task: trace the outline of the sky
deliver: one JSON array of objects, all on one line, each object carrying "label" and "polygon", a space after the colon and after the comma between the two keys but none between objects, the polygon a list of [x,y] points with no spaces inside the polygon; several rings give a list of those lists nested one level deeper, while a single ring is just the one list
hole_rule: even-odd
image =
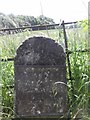
[{"label": "sky", "polygon": [[11,14],[11,13],[15,15],[27,15],[36,17],[43,14],[43,15],[48,17],[53,18],[56,23],[59,23],[60,20],[63,20],[67,22],[81,20],[86,19],[88,16],[88,1],[90,1],[90,0],[0,0],[0,12],[6,14]]}]

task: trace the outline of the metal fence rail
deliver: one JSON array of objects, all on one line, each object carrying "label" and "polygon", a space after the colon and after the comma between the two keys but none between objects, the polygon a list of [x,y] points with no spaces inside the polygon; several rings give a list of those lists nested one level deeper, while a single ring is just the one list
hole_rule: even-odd
[{"label": "metal fence rail", "polygon": [[[37,29],[35,30],[39,29],[38,30],[42,28],[45,28],[42,30],[46,30],[45,27],[47,28],[48,27],[55,27],[60,25],[61,24],[48,24],[44,25],[40,25],[28,26],[24,27],[12,28],[4,28],[0,29],[0,31],[6,32],[4,31],[10,31],[21,30],[30,29],[31,28],[32,30],[35,29],[33,30]],[[77,23],[77,21],[75,22],[68,22],[64,23],[65,25],[69,24],[73,24]],[[61,23],[62,26],[63,23]]]}]

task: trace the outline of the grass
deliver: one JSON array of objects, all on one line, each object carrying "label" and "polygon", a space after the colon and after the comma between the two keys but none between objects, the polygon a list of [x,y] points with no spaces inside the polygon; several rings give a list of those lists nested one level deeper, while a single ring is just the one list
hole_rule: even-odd
[{"label": "grass", "polygon": [[[82,50],[87,49],[87,31],[84,31],[83,33],[83,29],[77,28],[73,29],[68,29],[66,30],[68,39],[68,47],[70,51],[73,51],[73,53],[69,55],[70,59],[72,76],[72,81],[73,87],[72,89],[71,80],[68,80],[68,89],[69,105],[70,115],[72,119],[72,120],[81,116],[82,120],[89,120],[90,118],[89,113],[90,115],[90,75],[88,69],[88,53],[86,52],[74,52],[77,50]],[[1,58],[7,59],[8,58],[12,58],[15,56],[16,52],[17,49],[22,42],[28,38],[32,36],[42,36],[49,37],[53,39],[57,42],[63,46],[63,47],[65,51],[65,48],[62,30],[57,29],[55,30],[37,31],[30,31],[26,30],[22,33],[15,34],[9,35],[0,36],[0,47],[2,50]],[[1,73],[0,73],[2,81],[1,86],[2,84],[2,99],[3,115],[5,119],[8,118],[10,119],[14,114],[13,108],[14,100],[14,89],[11,87],[14,83],[14,69],[13,62],[2,62],[1,61],[0,66]],[[68,70],[68,65],[67,68],[67,78],[69,77]]]}]

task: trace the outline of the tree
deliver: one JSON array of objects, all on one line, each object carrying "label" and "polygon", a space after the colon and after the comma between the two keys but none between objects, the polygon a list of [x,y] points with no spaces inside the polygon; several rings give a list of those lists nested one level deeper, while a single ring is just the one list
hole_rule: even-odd
[{"label": "tree", "polygon": [[41,14],[38,18],[37,16],[37,23],[41,25],[46,24],[54,24],[55,23],[52,18],[46,17],[42,15]]},{"label": "tree", "polygon": [[55,23],[52,18],[46,17],[42,15],[40,15],[40,16],[36,18],[33,16],[18,15],[16,16],[12,14],[8,15],[6,15],[2,13],[0,13],[0,28],[10,28],[21,27],[30,26],[37,25],[50,24],[54,24]]},{"label": "tree", "polygon": [[0,13],[0,27],[3,28],[12,28],[16,27],[16,25],[12,19],[10,19],[10,17],[2,13]]}]

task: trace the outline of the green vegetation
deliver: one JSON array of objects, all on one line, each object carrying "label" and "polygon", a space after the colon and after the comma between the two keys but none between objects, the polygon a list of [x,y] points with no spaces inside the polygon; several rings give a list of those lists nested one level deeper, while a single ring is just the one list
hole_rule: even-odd
[{"label": "green vegetation", "polygon": [[44,17],[46,16],[40,15],[39,17],[35,18],[34,16],[30,16],[18,15],[16,16],[12,14],[8,15],[6,15],[2,13],[0,13],[0,28],[11,28],[22,27],[36,25],[49,24],[53,24],[54,22],[52,18]]},{"label": "green vegetation", "polygon": [[[72,119],[73,120],[78,117],[82,119],[83,120],[89,120],[90,118],[89,113],[90,115],[90,75],[88,69],[88,52],[76,52],[76,50],[82,51],[87,49],[88,43],[88,37],[87,39],[88,33],[86,28],[85,30],[82,22],[82,27],[80,28],[66,29],[68,40],[68,47],[71,52],[72,50],[72,53],[70,55],[71,68],[72,76],[72,83],[68,78],[69,78],[68,69],[68,65],[67,68],[67,74],[68,90],[69,105],[68,106],[69,110],[68,115],[70,115]],[[52,38],[57,42],[62,45],[65,50],[64,40],[63,37],[63,33],[61,29],[58,28],[54,30],[38,31],[30,31],[26,30],[21,33],[16,34],[12,35],[8,35],[0,36],[0,47],[2,50],[1,58],[3,58],[7,60],[7,58],[12,58],[15,56],[16,52],[16,50],[23,41],[32,36],[38,35]],[[13,62],[9,62],[7,61],[5,62],[1,62],[0,70],[1,70],[0,74],[0,78],[2,75],[2,84],[1,83],[0,85],[2,85],[2,100],[3,113],[2,113],[5,119],[9,119],[13,117],[14,113],[13,102],[14,104],[14,90],[12,86],[13,84],[14,86],[14,69]],[[73,88],[72,86],[73,84]]]}]

